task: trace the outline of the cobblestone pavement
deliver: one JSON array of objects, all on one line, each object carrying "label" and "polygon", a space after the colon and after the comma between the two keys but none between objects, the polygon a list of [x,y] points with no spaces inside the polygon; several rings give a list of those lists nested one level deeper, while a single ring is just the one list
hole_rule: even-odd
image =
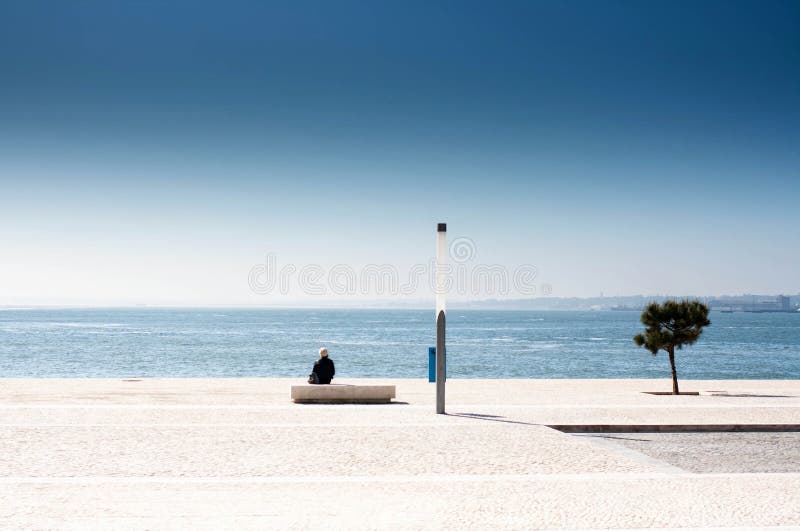
[{"label": "cobblestone pavement", "polygon": [[584,435],[580,436],[606,440],[626,447],[685,470],[698,473],[800,473],[800,432],[792,432],[784,433],[724,432],[720,433],[613,433],[598,435]]},{"label": "cobblestone pavement", "polygon": [[800,523],[800,463],[798,434],[761,433],[573,435],[550,429],[547,424],[786,424],[800,421],[800,381],[683,382],[684,389],[729,389],[730,396],[659,396],[642,393],[664,387],[669,382],[644,380],[452,380],[448,382],[448,415],[434,415],[434,386],[420,380],[394,380],[399,403],[387,405],[294,405],[288,400],[290,380],[273,379],[35,380],[0,380],[0,528],[218,529],[222,528],[477,529],[711,527],[748,527],[791,526]]}]

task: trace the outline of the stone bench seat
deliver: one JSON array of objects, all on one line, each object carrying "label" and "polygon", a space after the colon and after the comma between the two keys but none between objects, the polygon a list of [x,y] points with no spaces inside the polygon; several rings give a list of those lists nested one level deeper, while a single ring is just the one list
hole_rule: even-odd
[{"label": "stone bench seat", "polygon": [[299,384],[291,386],[291,398],[296,403],[390,403],[392,398],[396,396],[395,385],[363,385],[341,384]]}]

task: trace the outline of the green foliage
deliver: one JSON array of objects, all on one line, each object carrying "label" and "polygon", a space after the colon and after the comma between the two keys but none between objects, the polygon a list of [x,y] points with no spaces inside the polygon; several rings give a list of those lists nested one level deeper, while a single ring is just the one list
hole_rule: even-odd
[{"label": "green foliage", "polygon": [[698,301],[685,300],[681,301],[668,300],[662,304],[652,303],[644,310],[641,316],[641,322],[646,326],[645,333],[634,336],[634,341],[637,345],[645,348],[655,355],[658,351],[662,349],[673,355],[675,349],[695,343],[700,336],[704,327],[711,324],[708,318],[709,308]]},{"label": "green foliage", "polygon": [[662,304],[652,303],[642,312],[641,321],[646,326],[645,333],[634,336],[634,342],[639,346],[646,348],[654,355],[660,350],[665,350],[668,354],[672,374],[673,394],[679,394],[678,378],[675,363],[675,348],[680,349],[685,345],[690,345],[697,341],[702,332],[703,327],[711,324],[708,318],[709,308],[698,301],[678,301],[670,300]]}]

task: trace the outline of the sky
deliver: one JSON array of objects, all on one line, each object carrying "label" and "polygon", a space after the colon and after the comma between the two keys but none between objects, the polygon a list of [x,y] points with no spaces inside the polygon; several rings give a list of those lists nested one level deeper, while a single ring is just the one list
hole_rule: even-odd
[{"label": "sky", "polygon": [[[332,271],[353,271],[357,287],[371,266],[389,266],[403,281],[434,257],[436,223],[447,222],[449,240],[468,252],[450,262],[466,270],[467,286],[448,295],[453,300],[493,297],[667,294],[799,293],[800,252],[800,3],[789,1],[374,1],[206,2],[7,0],[0,3],[0,305],[32,304],[283,305],[383,299],[432,301],[428,284],[402,289],[335,291]],[[470,281],[481,267],[513,277],[520,270],[536,273],[518,290]],[[286,286],[269,287],[268,273],[285,268]]]}]

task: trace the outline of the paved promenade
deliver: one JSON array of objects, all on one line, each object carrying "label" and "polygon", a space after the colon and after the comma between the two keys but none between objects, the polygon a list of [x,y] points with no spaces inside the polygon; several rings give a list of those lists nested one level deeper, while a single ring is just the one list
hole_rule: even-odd
[{"label": "paved promenade", "polygon": [[[368,380],[397,385],[396,403],[388,405],[302,405],[289,402],[289,386],[302,380],[274,379],[152,379],[131,381],[106,379],[0,379],[0,528],[217,529],[221,528],[476,529],[672,528],[701,527],[758,528],[800,525],[800,433],[562,433],[551,425],[800,425],[800,381],[681,381],[683,391],[727,391],[727,396],[656,396],[642,391],[669,391],[669,380],[449,380],[447,415],[434,414],[435,386],[422,380]],[[338,383],[359,383],[367,380],[342,379]]]}]

